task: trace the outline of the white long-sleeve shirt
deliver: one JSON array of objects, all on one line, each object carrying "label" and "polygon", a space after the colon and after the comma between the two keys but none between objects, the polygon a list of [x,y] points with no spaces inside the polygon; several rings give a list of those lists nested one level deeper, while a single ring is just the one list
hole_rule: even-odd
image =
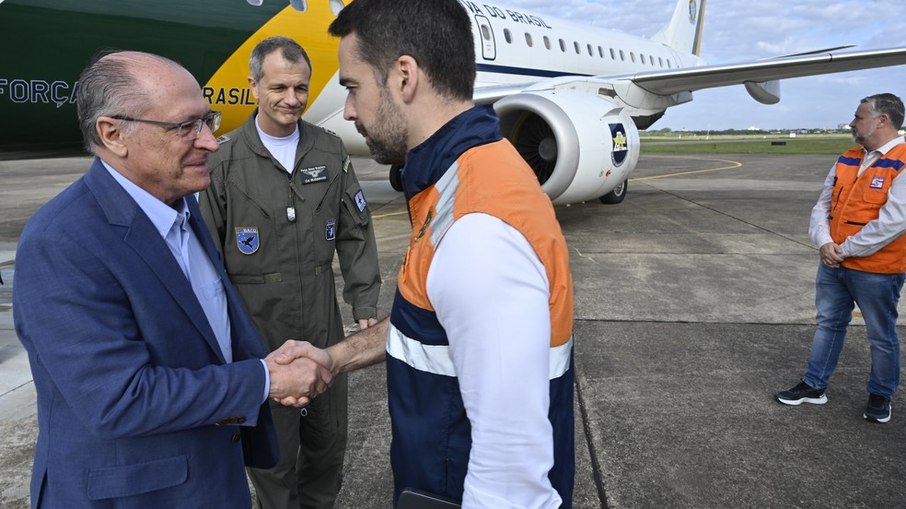
[{"label": "white long-sleeve shirt", "polygon": [[548,419],[550,335],[549,285],[544,266],[523,235],[499,219],[486,214],[472,213],[457,220],[445,235],[434,256],[427,278],[427,291],[437,317],[446,332],[466,412],[471,423],[472,443],[463,495],[462,508],[558,508],[562,500],[546,476],[554,463],[552,428]]}]

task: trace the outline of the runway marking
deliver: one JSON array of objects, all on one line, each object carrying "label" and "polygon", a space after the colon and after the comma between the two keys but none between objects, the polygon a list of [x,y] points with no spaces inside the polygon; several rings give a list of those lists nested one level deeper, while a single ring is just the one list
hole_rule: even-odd
[{"label": "runway marking", "polygon": [[686,159],[706,161],[710,161],[727,163],[730,165],[716,168],[712,168],[687,171],[642,177],[630,178],[629,181],[632,182],[688,175],[701,173],[727,170],[742,167],[744,163],[737,161],[711,158],[689,157],[678,157],[674,155],[666,156],[646,155],[646,157],[670,159]]},{"label": "runway marking", "polygon": [[589,260],[593,263],[598,264],[598,263],[595,259],[590,256],[583,255],[578,249],[579,248],[573,248],[576,252],[579,257],[588,259]]},{"label": "runway marking", "polygon": [[379,219],[398,215],[407,214],[408,212],[404,210],[403,211],[387,213],[383,214],[374,214],[373,213],[372,218]]}]

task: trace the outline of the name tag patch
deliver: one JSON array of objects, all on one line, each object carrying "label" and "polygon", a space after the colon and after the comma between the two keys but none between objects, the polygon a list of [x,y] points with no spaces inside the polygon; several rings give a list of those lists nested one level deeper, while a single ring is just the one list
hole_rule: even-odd
[{"label": "name tag patch", "polygon": [[319,166],[301,169],[302,185],[325,181],[328,179],[328,175],[327,166]]},{"label": "name tag patch", "polygon": [[259,249],[260,243],[259,233],[257,227],[235,227],[236,244],[240,252],[246,255],[252,255]]},{"label": "name tag patch", "polygon": [[356,205],[359,211],[359,212],[363,212],[367,205],[364,195],[361,190],[356,193],[354,197]]},{"label": "name tag patch", "polygon": [[873,177],[870,183],[869,187],[872,189],[883,189],[885,179],[884,177],[876,176],[877,177]]},{"label": "name tag patch", "polygon": [[330,241],[335,240],[336,236],[336,220],[330,220],[326,223],[325,230],[325,240]]}]

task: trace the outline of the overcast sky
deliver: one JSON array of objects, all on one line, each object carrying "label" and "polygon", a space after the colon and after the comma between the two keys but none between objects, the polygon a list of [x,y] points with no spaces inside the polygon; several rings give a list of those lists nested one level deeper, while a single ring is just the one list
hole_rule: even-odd
[{"label": "overcast sky", "polygon": [[[906,46],[906,0],[843,0],[709,0],[706,5],[701,57],[709,64],[735,63],[786,54],[850,44],[857,45],[851,50],[865,50]],[[753,100],[741,85],[694,92],[694,101],[670,109],[651,129],[662,128],[700,130],[744,129],[753,126],[768,129],[836,127],[839,123],[849,123],[861,97],[880,92],[891,92],[906,99],[906,65],[878,69],[787,80],[781,81],[781,102],[774,105],[763,105]],[[650,37],[668,21],[676,4],[676,0],[501,0],[506,4],[542,14],[575,21],[585,21],[602,28],[615,29],[635,35]]]}]

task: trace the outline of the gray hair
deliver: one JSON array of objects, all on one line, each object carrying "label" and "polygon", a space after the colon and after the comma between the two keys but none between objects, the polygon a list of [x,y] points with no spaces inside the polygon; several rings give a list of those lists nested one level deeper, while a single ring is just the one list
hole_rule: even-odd
[{"label": "gray hair", "polygon": [[901,99],[896,95],[889,93],[882,93],[863,98],[860,103],[868,103],[871,107],[872,112],[875,117],[886,114],[890,120],[892,125],[898,130],[902,127],[904,119],[904,105]]},{"label": "gray hair", "polygon": [[[140,116],[142,112],[147,110],[147,93],[139,74],[135,72],[136,66],[136,56],[154,59],[180,67],[176,62],[154,54],[117,51],[103,51],[95,55],[80,75],[77,87],[77,108],[79,123],[86,149],[93,154],[103,144],[96,127],[98,118],[102,116],[114,116],[119,115]],[[127,134],[138,128],[130,123],[123,128]]]},{"label": "gray hair", "polygon": [[285,60],[294,63],[298,63],[304,60],[311,71],[312,69],[312,64],[304,48],[291,38],[283,36],[273,36],[259,42],[254,48],[251,54],[249,64],[250,73],[253,80],[259,81],[263,75],[263,63],[266,56],[278,49],[282,50],[282,55]]}]

